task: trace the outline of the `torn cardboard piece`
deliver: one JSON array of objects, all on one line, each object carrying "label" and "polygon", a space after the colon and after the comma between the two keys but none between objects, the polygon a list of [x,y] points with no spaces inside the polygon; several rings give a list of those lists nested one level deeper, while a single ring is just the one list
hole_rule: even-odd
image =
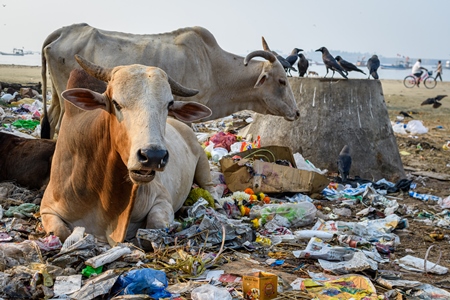
[{"label": "torn cardboard piece", "polygon": [[[223,157],[220,162],[227,186],[232,191],[242,191],[248,188],[252,188],[254,192],[272,193],[297,192],[308,194],[316,193],[320,192],[328,185],[329,181],[326,176],[320,174],[315,172],[297,169],[292,151],[289,147],[277,146],[268,146],[266,147],[256,148],[235,154],[242,159],[236,160],[229,156]],[[282,164],[275,163],[275,161],[281,162]]]}]

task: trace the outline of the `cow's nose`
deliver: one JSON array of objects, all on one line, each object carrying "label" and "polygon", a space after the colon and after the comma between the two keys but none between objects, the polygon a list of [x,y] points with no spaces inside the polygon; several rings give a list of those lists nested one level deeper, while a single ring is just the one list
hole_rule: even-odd
[{"label": "cow's nose", "polygon": [[144,167],[149,168],[155,169],[159,171],[162,171],[166,165],[168,161],[169,157],[169,152],[166,150],[143,149],[142,149],[138,150],[138,155],[139,161]]}]

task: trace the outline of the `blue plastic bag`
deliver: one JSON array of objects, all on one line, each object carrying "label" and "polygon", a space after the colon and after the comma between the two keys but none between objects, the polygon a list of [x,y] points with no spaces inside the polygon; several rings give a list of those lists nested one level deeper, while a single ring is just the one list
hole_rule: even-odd
[{"label": "blue plastic bag", "polygon": [[161,298],[170,297],[171,295],[166,289],[168,285],[165,273],[161,271],[148,268],[140,269],[132,270],[126,274],[122,274],[117,280],[112,289],[113,293],[117,295],[125,295],[146,294],[152,297],[157,299]]}]

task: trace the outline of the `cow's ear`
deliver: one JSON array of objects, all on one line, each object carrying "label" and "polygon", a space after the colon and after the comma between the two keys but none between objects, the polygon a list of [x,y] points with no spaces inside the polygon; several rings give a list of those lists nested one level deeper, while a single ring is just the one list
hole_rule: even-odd
[{"label": "cow's ear", "polygon": [[92,91],[88,89],[78,88],[66,90],[62,93],[62,97],[66,100],[70,102],[79,108],[85,110],[103,109],[109,112],[109,103],[105,96],[96,92]]},{"label": "cow's ear", "polygon": [[267,72],[262,72],[264,73],[261,73],[255,85],[254,84],[254,88],[257,88],[264,84],[265,80],[266,80],[268,75],[267,76]]},{"label": "cow's ear", "polygon": [[181,121],[188,122],[192,122],[197,121],[210,116],[212,113],[210,109],[206,106],[202,104],[196,102],[178,101],[174,101],[173,105],[170,105],[168,115],[172,116]]}]

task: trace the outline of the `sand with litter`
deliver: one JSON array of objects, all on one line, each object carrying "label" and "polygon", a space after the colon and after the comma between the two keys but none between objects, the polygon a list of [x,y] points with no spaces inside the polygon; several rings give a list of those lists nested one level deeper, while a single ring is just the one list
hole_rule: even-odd
[{"label": "sand with litter", "polygon": [[[381,80],[383,91],[389,114],[391,120],[395,120],[401,110],[408,112],[416,119],[423,121],[423,125],[429,129],[428,133],[418,136],[396,135],[399,150],[410,155],[402,155],[402,160],[407,173],[418,171],[426,171],[450,175],[450,151],[444,151],[442,147],[450,138],[450,82],[438,82],[435,89],[427,89],[423,86],[410,89],[404,87],[402,80]],[[411,227],[400,233],[401,244],[396,248],[396,252],[391,254],[391,261],[409,254],[423,259],[427,250],[432,245],[436,246],[429,256],[430,261],[436,262],[439,256],[437,252],[442,251],[441,265],[450,268],[450,247],[449,240],[450,230],[429,226],[422,222],[409,218]],[[0,65],[0,82],[27,84],[41,82],[41,67],[34,67],[11,65]],[[424,184],[420,184],[416,190],[420,193],[427,193],[443,197],[450,196],[450,181],[443,181],[431,178],[425,178]],[[400,195],[403,199],[399,203],[413,209],[438,213],[443,210],[435,203],[425,203],[419,200],[411,198],[406,195]],[[413,272],[404,275],[405,278],[433,284],[449,277],[448,276],[426,275]],[[441,108],[434,109],[430,106],[420,106],[421,102],[430,97],[449,94],[449,97],[443,99]],[[446,234],[446,238],[441,241],[433,241],[428,234],[436,230]],[[396,269],[394,263],[380,267],[384,269]],[[47,86],[51,88],[51,83],[48,79]],[[334,203],[325,206],[333,207]]]}]

